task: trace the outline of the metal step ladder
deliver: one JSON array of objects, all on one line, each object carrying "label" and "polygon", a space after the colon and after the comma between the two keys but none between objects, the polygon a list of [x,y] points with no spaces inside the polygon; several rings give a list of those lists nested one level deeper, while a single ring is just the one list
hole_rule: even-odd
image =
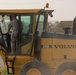
[{"label": "metal step ladder", "polygon": [[[16,56],[6,56],[6,61],[5,59],[6,62],[8,75],[11,75],[9,74],[14,75],[14,64]],[[10,72],[10,68],[12,71],[13,72]],[[9,64],[10,62],[11,64],[12,65]]]}]

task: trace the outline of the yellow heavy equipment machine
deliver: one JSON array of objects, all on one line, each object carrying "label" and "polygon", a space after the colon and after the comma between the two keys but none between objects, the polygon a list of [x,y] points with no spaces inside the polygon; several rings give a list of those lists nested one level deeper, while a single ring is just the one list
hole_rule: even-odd
[{"label": "yellow heavy equipment machine", "polygon": [[20,33],[18,38],[19,40],[19,45],[18,54],[13,54],[15,55],[9,54],[11,49],[10,46],[10,38],[11,32],[10,35],[7,33],[3,33],[2,28],[0,28],[0,54],[3,58],[6,63],[5,64],[7,65],[7,69],[8,75],[40,75],[76,75],[76,35],[63,34],[47,32],[48,18],[48,16],[51,16],[52,18],[52,14],[53,10],[49,10],[44,8],[44,9],[26,9],[8,10],[0,10],[0,13],[1,17],[5,19],[4,22],[2,21],[7,27],[10,20],[9,21],[9,17],[12,13],[13,14],[17,15],[17,19],[20,21],[20,25],[19,29]]}]

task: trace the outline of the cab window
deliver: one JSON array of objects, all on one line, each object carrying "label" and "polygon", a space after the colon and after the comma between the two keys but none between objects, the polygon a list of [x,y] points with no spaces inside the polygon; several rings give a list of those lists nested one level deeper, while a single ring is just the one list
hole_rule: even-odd
[{"label": "cab window", "polygon": [[22,24],[23,28],[22,26],[23,30],[22,28],[22,33],[31,33],[32,31],[31,27],[30,29],[31,25],[31,17],[29,16],[21,16],[21,20]]},{"label": "cab window", "polygon": [[[40,16],[39,22],[37,30],[39,32],[39,36],[41,36],[41,34],[43,31],[43,25],[44,21],[43,23],[44,19],[44,17],[45,16],[41,15]],[[37,17],[38,17],[38,16],[37,15]]]},{"label": "cab window", "polygon": [[31,42],[32,37],[28,34],[32,33],[32,22],[31,18],[32,20],[31,16],[28,16],[24,15],[26,16],[21,16],[22,29],[21,36],[22,34],[21,38],[21,42],[23,46],[24,45],[30,42]]}]

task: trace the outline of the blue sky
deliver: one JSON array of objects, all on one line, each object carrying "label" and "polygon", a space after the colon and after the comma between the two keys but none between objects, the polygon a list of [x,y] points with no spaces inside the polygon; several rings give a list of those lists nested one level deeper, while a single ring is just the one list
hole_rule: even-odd
[{"label": "blue sky", "polygon": [[53,9],[54,10],[53,15],[54,17],[51,19],[56,20],[60,20],[58,21],[63,20],[73,20],[76,15],[76,0],[0,0],[0,9],[30,9],[34,8],[32,9],[39,8],[44,8],[45,4],[48,2],[50,6],[49,5],[50,9]]}]

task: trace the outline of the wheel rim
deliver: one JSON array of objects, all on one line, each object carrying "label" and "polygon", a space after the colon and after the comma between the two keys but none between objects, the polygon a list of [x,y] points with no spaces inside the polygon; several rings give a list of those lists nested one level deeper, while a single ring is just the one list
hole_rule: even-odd
[{"label": "wheel rim", "polygon": [[27,75],[41,75],[41,73],[38,69],[34,68],[33,68],[29,70],[28,71],[26,74]]},{"label": "wheel rim", "polygon": [[75,71],[68,69],[70,70],[66,70],[61,74],[64,75],[76,75]]}]

